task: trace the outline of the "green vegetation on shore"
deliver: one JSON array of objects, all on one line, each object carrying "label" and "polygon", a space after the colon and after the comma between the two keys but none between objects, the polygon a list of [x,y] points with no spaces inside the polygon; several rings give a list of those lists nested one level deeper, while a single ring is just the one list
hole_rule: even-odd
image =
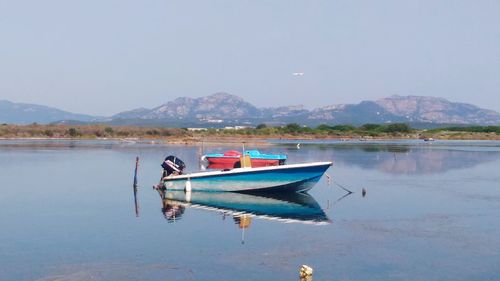
[{"label": "green vegetation on shore", "polygon": [[268,138],[425,138],[430,137],[438,139],[500,139],[500,126],[489,126],[447,127],[428,130],[417,130],[404,123],[380,124],[365,124],[357,127],[350,125],[320,125],[314,128],[292,123],[284,126],[269,126],[261,124],[254,128],[232,129],[217,129],[213,128],[193,130],[177,128],[158,128],[127,126],[87,125],[76,126],[64,125],[41,125],[37,124],[25,125],[0,125],[0,138],[80,138],[84,139],[105,138],[163,138],[168,139],[181,138],[186,140],[190,139],[235,137]]},{"label": "green vegetation on shore", "polygon": [[24,125],[10,125],[4,124],[0,126],[0,137],[5,138],[81,138],[85,139],[102,138],[153,138],[176,136],[182,136],[186,135],[186,130],[177,128],[152,128],[144,127],[122,126],[88,125],[81,125],[77,126],[71,125],[42,125],[38,124]]},{"label": "green vegetation on shore", "polygon": [[394,135],[413,133],[414,131],[409,125],[401,123],[396,123],[387,125],[371,124],[367,124],[357,127],[350,125],[336,125],[332,126],[323,124],[313,128],[302,126],[296,123],[292,123],[284,126],[269,127],[264,124],[259,125],[255,128],[250,128],[236,131],[231,133],[253,135],[286,135],[299,136],[301,135],[342,137],[345,136],[370,136],[375,137],[389,134]]},{"label": "green vegetation on shore", "polygon": [[452,127],[447,127],[434,129],[427,131],[434,133],[446,131],[457,132],[463,132],[484,133],[493,133],[500,134],[500,126],[473,126],[463,127],[456,126]]}]

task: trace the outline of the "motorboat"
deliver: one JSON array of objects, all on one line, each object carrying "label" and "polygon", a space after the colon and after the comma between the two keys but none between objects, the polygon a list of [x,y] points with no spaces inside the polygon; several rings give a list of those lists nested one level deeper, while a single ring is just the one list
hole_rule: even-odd
[{"label": "motorboat", "polygon": [[174,156],[168,156],[162,165],[164,172],[159,186],[168,190],[197,191],[220,192],[251,192],[255,191],[276,192],[303,192],[311,189],[333,163],[331,162],[317,162],[274,166],[258,167],[245,166],[241,168],[227,169],[189,173],[185,174],[183,170],[186,166],[182,161]]}]

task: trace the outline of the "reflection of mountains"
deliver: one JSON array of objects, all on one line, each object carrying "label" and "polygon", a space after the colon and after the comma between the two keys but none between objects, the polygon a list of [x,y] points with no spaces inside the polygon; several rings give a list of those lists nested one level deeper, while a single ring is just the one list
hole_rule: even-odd
[{"label": "reflection of mountains", "polygon": [[[399,174],[424,174],[443,173],[449,170],[469,168],[478,165],[482,163],[497,160],[500,154],[480,151],[468,151],[441,149],[412,148],[403,153],[391,152],[393,153],[381,152],[375,153],[375,161],[372,162],[374,167],[383,172]],[[361,161],[357,164],[362,166],[369,163]]]},{"label": "reflection of mountains", "polygon": [[[378,146],[351,148],[349,152],[344,149],[334,150],[333,157],[336,162],[343,162],[347,164],[353,164],[370,169],[376,169],[387,173],[404,174],[423,174],[442,173],[450,170],[468,168],[473,167],[482,163],[497,160],[500,156],[500,151],[486,149],[482,151],[479,149],[474,150],[421,147],[389,146],[384,147]],[[355,154],[354,149],[360,150]]]},{"label": "reflection of mountains", "polygon": [[452,151],[447,150],[443,151],[429,151],[404,155],[407,157],[398,157],[393,162],[386,160],[379,168],[383,171],[395,173],[420,174],[443,173],[449,170],[468,168],[478,165],[484,162],[492,161],[498,159],[498,155],[493,155],[483,152],[482,153],[474,152]]},{"label": "reflection of mountains", "polygon": [[163,201],[163,209],[165,217],[170,221],[174,218],[179,219],[183,214],[186,208],[193,208],[219,212],[225,215],[231,215],[235,217],[247,216],[284,222],[295,222],[317,224],[325,224],[331,222],[314,198],[308,194],[304,193],[274,194],[249,194],[226,192],[192,192],[186,193],[182,191],[159,191]]}]

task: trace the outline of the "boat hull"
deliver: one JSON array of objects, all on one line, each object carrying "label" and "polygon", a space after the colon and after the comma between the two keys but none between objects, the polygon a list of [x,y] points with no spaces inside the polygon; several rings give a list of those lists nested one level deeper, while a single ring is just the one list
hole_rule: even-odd
[{"label": "boat hull", "polygon": [[318,163],[288,165],[256,168],[241,168],[224,171],[204,172],[165,178],[163,183],[166,190],[186,190],[199,191],[222,192],[248,192],[259,191],[280,192],[284,191],[295,192],[301,192],[309,190],[321,177],[332,164],[331,162],[316,162]]}]

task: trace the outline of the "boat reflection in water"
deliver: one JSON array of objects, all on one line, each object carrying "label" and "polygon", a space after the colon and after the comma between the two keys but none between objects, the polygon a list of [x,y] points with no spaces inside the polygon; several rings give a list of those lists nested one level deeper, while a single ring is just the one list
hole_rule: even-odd
[{"label": "boat reflection in water", "polygon": [[255,193],[251,194],[247,193],[219,192],[195,192],[173,191],[158,189],[163,205],[162,211],[166,219],[170,222],[180,219],[187,208],[192,208],[218,212],[225,216],[231,215],[240,228],[247,228],[251,222],[251,218],[256,218],[276,221],[286,223],[300,223],[320,225],[332,223],[313,197],[306,193]]}]

